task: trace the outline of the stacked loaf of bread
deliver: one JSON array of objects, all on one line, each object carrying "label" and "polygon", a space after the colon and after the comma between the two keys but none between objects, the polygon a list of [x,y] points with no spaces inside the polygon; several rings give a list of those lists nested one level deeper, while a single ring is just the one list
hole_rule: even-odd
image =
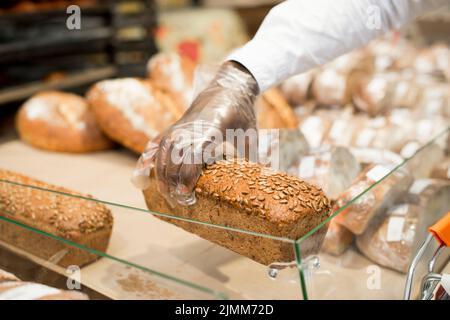
[{"label": "stacked loaf of bread", "polygon": [[401,200],[398,205],[392,207],[388,210],[386,218],[378,224],[375,223],[370,226],[363,235],[357,237],[357,247],[368,257],[379,264],[401,272],[406,272],[413,257],[424,240],[428,227],[434,224],[441,217],[450,210],[450,184],[439,180],[421,179],[415,181],[409,190],[409,194]]},{"label": "stacked loaf of bread", "polygon": [[[82,266],[97,260],[98,256],[85,250],[65,243],[64,240],[103,252],[107,249],[113,225],[113,218],[109,209],[97,202],[88,195],[84,195],[67,189],[49,184],[6,170],[0,170],[0,240],[33,255],[61,266],[77,265]],[[63,239],[63,240],[56,240],[25,227],[33,228]],[[12,220],[20,225],[7,221],[1,217]]]},{"label": "stacked loaf of bread", "polygon": [[[292,244],[264,237],[213,227],[218,225],[295,240],[299,238],[328,218],[330,211],[330,202],[320,189],[298,179],[243,160],[224,160],[208,166],[198,180],[196,187],[197,203],[188,207],[177,205],[171,206],[157,190],[157,184],[152,176],[150,185],[144,192],[145,199],[149,209],[156,212],[171,214],[180,217],[197,220],[211,225],[200,224],[163,217],[163,219],[197,235],[248,257],[256,261],[267,265],[273,262],[282,262],[291,261],[295,258]],[[307,255],[319,250],[327,228],[322,228],[320,232],[315,233],[302,247],[302,254]]]},{"label": "stacked loaf of bread", "polygon": [[86,295],[80,292],[74,291],[61,290],[37,283],[27,282],[22,282],[14,275],[0,269],[0,300],[87,300],[88,298]]}]

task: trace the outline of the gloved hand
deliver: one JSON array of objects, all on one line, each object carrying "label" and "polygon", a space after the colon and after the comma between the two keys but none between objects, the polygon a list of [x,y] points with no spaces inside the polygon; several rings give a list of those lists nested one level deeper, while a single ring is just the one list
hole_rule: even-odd
[{"label": "gloved hand", "polygon": [[[213,79],[206,88],[196,98],[184,115],[172,126],[150,143],[138,162],[133,181],[138,188],[145,189],[148,184],[150,172],[154,168],[160,192],[170,201],[174,200],[183,205],[189,205],[195,203],[194,187],[205,163],[209,163],[228,154],[232,145],[234,155],[241,157],[243,149],[248,154],[248,144],[255,143],[257,138],[256,123],[256,117],[253,108],[254,99],[258,93],[258,86],[256,81],[250,73],[240,64],[233,62],[227,62],[222,65]],[[236,141],[226,142],[226,136],[231,133],[226,129],[253,129],[254,135],[248,135],[249,139],[245,139],[244,146],[236,145]],[[253,137],[255,141],[250,141]]]}]

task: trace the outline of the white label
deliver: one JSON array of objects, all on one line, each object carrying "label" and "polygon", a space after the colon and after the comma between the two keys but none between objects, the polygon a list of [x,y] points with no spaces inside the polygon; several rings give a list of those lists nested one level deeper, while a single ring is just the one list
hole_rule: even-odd
[{"label": "white label", "polygon": [[314,156],[306,156],[301,159],[301,162],[299,168],[299,177],[302,178],[307,178],[312,177],[314,176],[315,166],[315,160],[316,160]]},{"label": "white label", "polygon": [[316,116],[312,116],[307,118],[301,127],[301,130],[312,147],[317,147],[321,144],[323,136],[323,128],[324,126],[320,117]]},{"label": "white label", "polygon": [[433,121],[429,120],[423,120],[421,121],[420,121],[417,127],[417,136],[421,139],[426,139],[430,137],[432,135],[434,126]]},{"label": "white label", "polygon": [[415,194],[419,194],[427,187],[431,184],[432,184],[432,180],[428,179],[419,179],[414,182],[410,189],[410,193]]},{"label": "white label", "polygon": [[377,165],[367,172],[366,176],[370,179],[374,181],[377,181],[381,179],[389,173],[390,171],[388,168],[380,165]]},{"label": "white label", "polygon": [[61,291],[57,289],[49,287],[44,285],[32,283],[26,283],[17,287],[6,291],[0,294],[0,300],[34,300],[39,299],[45,296],[50,295],[59,294]]},{"label": "white label", "polygon": [[387,231],[387,241],[390,242],[394,242],[401,241],[402,239],[403,228],[405,220],[404,217],[390,217],[389,219]]},{"label": "white label", "polygon": [[404,205],[400,205],[396,206],[390,210],[390,215],[398,215],[403,216],[407,214],[409,206],[408,204],[402,204]]},{"label": "white label", "polygon": [[369,147],[370,145],[370,144],[375,136],[376,132],[374,130],[370,129],[364,129],[360,134],[357,139],[356,144],[359,147]]},{"label": "white label", "polygon": [[420,145],[419,143],[414,141],[415,142],[410,142],[403,147],[400,153],[402,157],[407,158],[411,157],[420,147]]},{"label": "white label", "polygon": [[346,129],[348,129],[347,126],[348,126],[346,122],[341,120],[339,120],[335,122],[332,127],[329,134],[330,138],[334,140],[338,140],[342,135],[344,135]]}]

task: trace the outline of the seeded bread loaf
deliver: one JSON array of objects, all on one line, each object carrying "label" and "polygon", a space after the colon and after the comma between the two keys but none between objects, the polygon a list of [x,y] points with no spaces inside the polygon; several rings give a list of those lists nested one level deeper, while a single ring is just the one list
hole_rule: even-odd
[{"label": "seeded bread loaf", "polygon": [[71,265],[83,266],[96,260],[98,256],[84,250],[65,244],[60,240],[56,240],[1,219],[3,217],[64,239],[104,252],[108,245],[112,229],[113,219],[109,209],[103,205],[96,202],[69,196],[60,195],[52,192],[35,189],[10,183],[10,182],[33,186],[71,194],[75,196],[80,194],[64,188],[54,186],[19,174],[4,170],[0,170],[0,240],[10,244],[29,253],[58,265],[65,267]]},{"label": "seeded bread loaf", "polygon": [[88,298],[85,294],[75,291],[67,291],[61,290],[37,283],[27,282],[23,282],[13,275],[0,269],[0,300],[87,300]]},{"label": "seeded bread loaf", "polygon": [[[329,201],[320,189],[298,179],[282,173],[277,173],[267,168],[241,160],[234,161],[223,161],[207,166],[198,180],[196,187],[197,202],[193,205],[188,207],[176,205],[172,208],[158,191],[156,182],[152,176],[150,185],[144,192],[147,205],[149,209],[156,212],[172,214],[180,217],[189,218],[216,225],[226,226],[291,239],[298,239],[327,218],[330,212],[330,205]],[[260,263],[267,265],[273,262],[285,262],[294,260],[295,256],[292,243],[221,229],[209,226],[167,218],[161,218],[199,236],[246,256]],[[302,255],[306,256],[319,250],[327,228],[322,228],[301,245]]]}]

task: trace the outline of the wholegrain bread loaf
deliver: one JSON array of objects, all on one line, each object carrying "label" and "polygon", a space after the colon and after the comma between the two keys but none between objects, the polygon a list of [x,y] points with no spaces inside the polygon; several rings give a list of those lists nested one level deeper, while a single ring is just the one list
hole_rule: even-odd
[{"label": "wholegrain bread loaf", "polygon": [[[80,194],[64,188],[55,186],[6,170],[0,170],[0,235],[0,240],[26,252],[64,267],[71,265],[83,266],[96,260],[98,256],[65,243],[61,240],[56,240],[5,220],[1,219],[3,217],[27,226],[96,250],[103,252],[107,249],[112,229],[113,219],[110,210],[103,205],[94,201],[77,198]],[[66,196],[45,190],[67,193],[74,196]],[[42,190],[26,186],[32,186],[47,189]]]},{"label": "wholegrain bread loaf", "polygon": [[79,153],[104,150],[112,147],[113,142],[102,133],[97,123],[90,107],[85,99],[74,94],[55,91],[45,91],[37,94],[32,97],[23,104],[18,113],[16,119],[16,126],[21,139],[33,146],[42,149],[53,151]]},{"label": "wholegrain bread loaf", "polygon": [[62,290],[36,283],[28,282],[22,282],[12,274],[0,269],[0,300],[87,300],[88,298],[85,294],[75,291]]},{"label": "wholegrain bread loaf", "polygon": [[[152,177],[150,185],[144,192],[146,202],[149,209],[156,212],[172,214],[179,217],[189,218],[215,225],[221,225],[289,239],[297,239],[328,218],[330,211],[330,202],[320,189],[298,179],[282,173],[278,173],[260,165],[240,160],[220,161],[205,168],[197,183],[196,190],[197,202],[193,205],[188,207],[177,205],[171,207],[163,196],[158,192],[156,180]],[[199,236],[246,256],[260,263],[267,265],[273,262],[284,262],[291,261],[295,259],[292,243],[217,228],[209,226],[167,218],[161,218]],[[302,244],[302,255],[307,255],[319,250],[327,228],[322,228]]]}]

